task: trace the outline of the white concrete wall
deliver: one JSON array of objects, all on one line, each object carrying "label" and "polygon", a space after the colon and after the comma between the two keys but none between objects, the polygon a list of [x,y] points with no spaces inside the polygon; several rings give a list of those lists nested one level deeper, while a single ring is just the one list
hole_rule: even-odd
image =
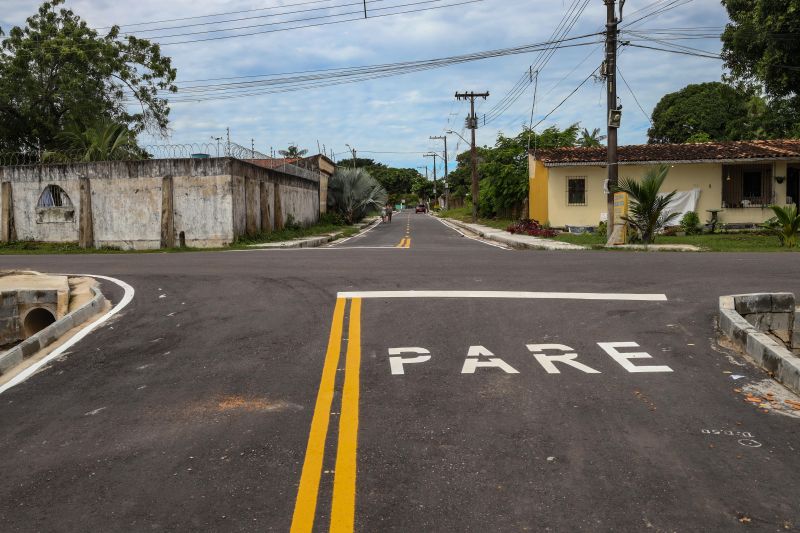
[{"label": "white concrete wall", "polygon": [[319,201],[318,194],[316,190],[307,189],[285,185],[281,185],[281,199],[284,222],[288,220],[288,216],[291,214],[295,222],[305,226],[314,224],[318,220]]},{"label": "white concrete wall", "polygon": [[214,176],[173,176],[174,220],[175,242],[178,243],[180,232],[184,232],[187,246],[196,247],[217,247],[224,246],[232,242],[234,237],[231,179],[229,175],[218,175]]},{"label": "white concrete wall", "polygon": [[125,249],[156,249],[160,247],[161,225],[162,177],[149,177],[145,178],[91,179],[92,210],[95,246],[110,246]]},{"label": "white concrete wall", "polygon": [[[585,166],[581,167],[549,167],[548,208],[549,221],[552,226],[561,227],[568,225],[597,225],[601,219],[601,214],[607,212],[607,199],[602,187],[607,175],[606,167],[598,166]],[[696,211],[704,223],[710,216],[709,209],[722,209],[722,165],[717,163],[707,164],[677,164],[672,166],[661,190],[668,193],[673,190],[684,191],[699,188],[701,193]],[[771,209],[754,208],[727,208],[719,214],[719,220],[723,223],[760,223],[773,216]],[[567,200],[567,181],[568,177],[586,177],[586,198],[587,202],[585,206],[569,206]],[[776,162],[773,169],[773,188],[777,203],[784,203],[786,194],[786,181],[780,185],[774,181],[774,175],[786,176],[786,162]],[[644,176],[650,167],[643,165],[620,165],[619,177],[638,179]]]},{"label": "white concrete wall", "polygon": [[[79,200],[80,202],[79,183],[77,179],[73,180],[61,177],[54,176],[49,179],[33,179],[13,183],[12,190],[13,213],[18,240],[33,240],[53,242],[70,242],[78,240]],[[49,184],[58,185],[66,192],[74,208],[74,213],[71,221],[37,223],[37,215],[36,206],[42,192]]]}]

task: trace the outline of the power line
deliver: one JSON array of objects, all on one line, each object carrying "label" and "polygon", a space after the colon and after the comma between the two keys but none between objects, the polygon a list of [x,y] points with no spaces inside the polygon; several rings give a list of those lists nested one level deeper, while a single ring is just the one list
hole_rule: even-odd
[{"label": "power line", "polygon": [[532,129],[536,128],[557,110],[572,96],[590,79],[595,76],[595,73],[600,69],[597,67],[574,89],[558,104],[552,109],[540,120],[534,125],[533,125]]},{"label": "power line", "polygon": [[627,81],[618,65],[617,66],[617,72],[633,98],[638,107],[647,120],[652,126],[652,119],[649,114],[648,115],[639,101],[636,95]]}]

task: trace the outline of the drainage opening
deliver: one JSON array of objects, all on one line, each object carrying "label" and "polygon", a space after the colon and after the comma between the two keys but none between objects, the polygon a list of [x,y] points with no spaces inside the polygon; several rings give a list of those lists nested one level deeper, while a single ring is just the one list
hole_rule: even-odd
[{"label": "drainage opening", "polygon": [[32,310],[26,315],[23,326],[26,338],[32,336],[55,322],[55,318],[49,310],[42,308],[37,308]]}]

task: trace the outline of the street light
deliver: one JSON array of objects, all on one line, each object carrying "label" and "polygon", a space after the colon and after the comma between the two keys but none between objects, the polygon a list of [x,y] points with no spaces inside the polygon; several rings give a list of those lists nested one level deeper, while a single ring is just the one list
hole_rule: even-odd
[{"label": "street light", "polygon": [[356,167],[356,150],[352,148],[349,144],[346,143],[346,147],[351,151],[353,160],[353,169],[357,168]]},{"label": "street light", "polygon": [[449,130],[445,133],[455,135],[462,139],[465,143],[470,144],[470,142],[458,133],[452,130]]}]

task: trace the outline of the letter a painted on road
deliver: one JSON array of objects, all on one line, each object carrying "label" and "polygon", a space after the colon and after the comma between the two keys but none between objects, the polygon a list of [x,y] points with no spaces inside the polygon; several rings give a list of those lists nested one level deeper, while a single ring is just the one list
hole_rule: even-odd
[{"label": "letter a painted on road", "polygon": [[[509,374],[518,374],[519,372],[500,358],[494,357],[494,354],[481,345],[477,346],[470,346],[467,357],[462,368],[462,374],[474,374],[477,368],[499,368]],[[478,358],[481,356],[488,357],[488,360],[482,360]]]}]

